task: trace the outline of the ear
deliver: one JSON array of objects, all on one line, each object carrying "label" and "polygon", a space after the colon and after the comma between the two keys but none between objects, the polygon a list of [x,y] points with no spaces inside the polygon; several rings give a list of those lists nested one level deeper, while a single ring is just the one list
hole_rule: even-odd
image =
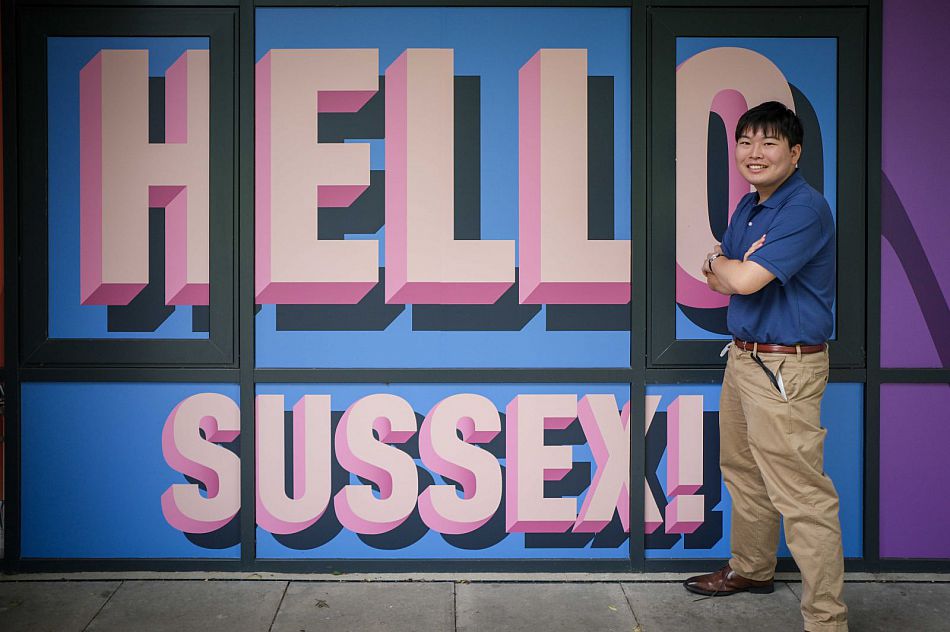
[{"label": "ear", "polygon": [[802,150],[801,144],[797,144],[790,149],[791,155],[791,160],[793,165],[797,167],[797,164],[800,159]]}]

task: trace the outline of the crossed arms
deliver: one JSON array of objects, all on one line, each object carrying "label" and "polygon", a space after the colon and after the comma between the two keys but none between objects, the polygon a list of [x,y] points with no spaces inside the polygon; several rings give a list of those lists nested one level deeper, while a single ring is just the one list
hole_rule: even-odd
[{"label": "crossed arms", "polygon": [[726,295],[740,294],[745,295],[752,294],[760,290],[777,277],[755,261],[749,261],[749,256],[765,244],[766,234],[753,243],[743,256],[742,260],[727,258],[723,253],[720,245],[716,244],[711,252],[707,254],[702,266],[702,271],[710,288],[719,293]]}]

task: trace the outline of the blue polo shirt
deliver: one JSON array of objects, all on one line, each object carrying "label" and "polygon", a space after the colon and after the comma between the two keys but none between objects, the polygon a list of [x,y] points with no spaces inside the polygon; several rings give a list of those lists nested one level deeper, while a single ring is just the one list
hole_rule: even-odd
[{"label": "blue polo shirt", "polygon": [[746,341],[789,345],[822,343],[831,336],[834,324],[832,308],[835,297],[835,256],[836,246],[834,221],[827,201],[796,171],[762,204],[758,203],[758,194],[754,192],[742,197],[722,240],[723,253],[731,259],[741,259],[750,246],[765,233],[765,244],[749,257],[777,277],[753,295],[731,295],[728,311],[728,327],[733,336]]}]

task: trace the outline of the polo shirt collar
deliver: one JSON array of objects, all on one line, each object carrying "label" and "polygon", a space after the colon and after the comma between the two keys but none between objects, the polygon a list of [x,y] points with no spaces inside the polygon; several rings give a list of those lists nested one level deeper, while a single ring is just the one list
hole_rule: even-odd
[{"label": "polo shirt collar", "polygon": [[[797,168],[765,202],[760,203],[765,207],[774,208],[780,205],[805,181]],[[756,194],[754,205],[758,205],[758,194]]]}]

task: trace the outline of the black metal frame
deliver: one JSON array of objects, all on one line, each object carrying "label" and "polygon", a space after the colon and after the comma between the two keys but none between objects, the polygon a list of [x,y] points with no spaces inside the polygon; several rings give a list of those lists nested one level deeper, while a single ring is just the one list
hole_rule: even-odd
[{"label": "black metal frame", "polygon": [[[847,570],[950,571],[950,560],[881,560],[878,553],[879,387],[882,382],[950,382],[949,369],[907,370],[879,369],[880,236],[881,0],[603,0],[589,5],[578,0],[522,0],[513,4],[497,0],[256,0],[97,0],[96,6],[151,11],[207,14],[211,9],[233,16],[229,43],[218,60],[235,70],[233,138],[237,140],[232,191],[237,214],[226,233],[239,254],[254,252],[254,28],[256,8],[280,6],[576,6],[629,7],[631,11],[632,288],[630,369],[256,369],[255,360],[253,258],[232,256],[229,324],[235,352],[229,359],[207,363],[148,355],[148,366],[128,366],[106,360],[101,367],[81,366],[74,352],[57,355],[54,367],[20,349],[20,328],[30,325],[21,309],[20,251],[27,242],[18,238],[20,208],[28,208],[18,189],[18,160],[23,161],[23,148],[18,152],[19,111],[24,107],[16,98],[17,78],[30,62],[18,57],[15,24],[23,13],[42,11],[45,16],[88,4],[80,0],[4,0],[2,16],[4,102],[7,325],[7,369],[2,373],[8,387],[6,480],[8,504],[4,567],[6,571],[239,570],[306,572],[359,571],[684,571],[714,565],[716,560],[645,560],[643,538],[630,537],[628,560],[302,560],[256,559],[254,479],[254,396],[257,383],[442,383],[555,382],[628,383],[631,389],[631,525],[642,524],[644,500],[642,485],[635,484],[645,475],[645,457],[640,438],[644,432],[644,397],[646,384],[720,383],[723,367],[703,361],[705,350],[693,346],[676,357],[656,354],[664,338],[646,334],[648,321],[656,326],[657,313],[647,311],[648,301],[658,301],[656,284],[672,277],[648,272],[648,263],[658,257],[674,260],[658,240],[658,224],[648,205],[665,187],[656,156],[674,137],[658,135],[655,125],[663,114],[651,92],[671,69],[650,56],[669,34],[669,17],[701,11],[707,14],[735,16],[764,9],[820,15],[826,25],[826,15],[861,14],[862,33],[854,33],[866,72],[867,99],[857,104],[868,115],[844,137],[866,140],[867,177],[852,199],[867,202],[867,233],[860,217],[848,225],[861,228],[851,239],[839,240],[839,256],[867,262],[867,287],[839,298],[855,308],[847,318],[857,318],[867,326],[856,340],[838,342],[831,381],[866,383],[864,557],[847,561]],[[193,381],[239,383],[242,421],[241,464],[241,559],[21,559],[19,511],[19,386],[22,381]],[[792,569],[792,561],[782,560],[780,570]],[[732,30],[705,35],[736,35]],[[866,343],[867,363],[860,353]],[[672,295],[660,306],[671,306]],[[754,33],[762,34],[762,21]]]},{"label": "black metal frame", "polygon": [[[27,7],[16,16],[20,81],[16,89],[21,107],[18,124],[22,135],[18,148],[19,174],[20,243],[23,249],[21,270],[23,286],[36,289],[22,306],[20,362],[24,366],[234,366],[235,349],[234,337],[235,285],[234,216],[236,100],[234,81],[234,47],[235,13],[234,9],[108,8],[104,9]],[[50,339],[48,335],[48,307],[47,174],[44,166],[47,160],[46,38],[52,36],[170,36],[208,36],[211,60],[210,281],[210,331],[208,340]]]},{"label": "black metal frame", "polygon": [[[880,528],[880,413],[881,267],[880,237],[881,233],[881,179],[882,101],[883,97],[882,82],[883,27],[882,0],[878,0],[870,6],[868,26],[868,57],[869,69],[868,96],[868,166],[867,277],[867,358],[868,376],[865,384],[864,521],[864,549],[865,559],[872,570],[884,570],[880,558],[879,534]],[[946,562],[945,567],[950,569],[950,562]],[[921,570],[928,565],[920,565]]]}]

